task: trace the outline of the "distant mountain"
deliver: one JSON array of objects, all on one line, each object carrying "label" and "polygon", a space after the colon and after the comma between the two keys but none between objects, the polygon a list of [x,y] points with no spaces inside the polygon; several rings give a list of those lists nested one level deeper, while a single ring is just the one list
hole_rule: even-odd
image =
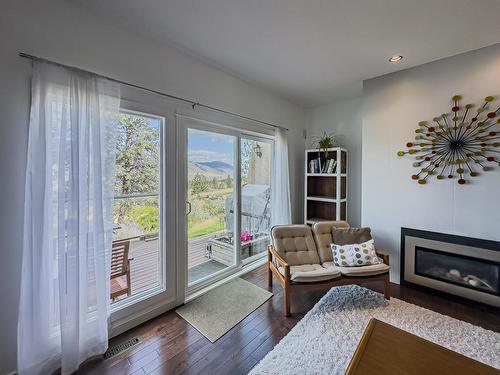
[{"label": "distant mountain", "polygon": [[222,179],[227,178],[228,175],[232,175],[233,171],[233,166],[225,162],[221,161],[211,161],[207,162],[188,162],[188,179],[190,180],[197,174],[203,175],[209,179],[213,179],[214,177],[218,179]]},{"label": "distant mountain", "polygon": [[233,170],[233,166],[225,162],[221,161],[211,161],[209,162],[196,162],[196,164],[206,166],[213,169],[222,170],[232,171]]}]

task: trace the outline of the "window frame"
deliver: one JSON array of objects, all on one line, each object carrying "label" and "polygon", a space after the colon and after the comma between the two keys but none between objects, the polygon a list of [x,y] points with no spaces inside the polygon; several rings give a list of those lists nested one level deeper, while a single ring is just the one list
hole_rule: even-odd
[{"label": "window frame", "polygon": [[[266,143],[270,145],[270,164],[269,168],[270,180],[270,192],[271,214],[271,218],[272,220],[273,200],[273,189],[275,185],[275,177],[273,172],[273,168],[276,155],[275,154],[275,137],[264,136],[258,136],[254,134],[250,135],[246,135],[242,134],[240,138],[240,145],[242,138],[249,139],[255,141]],[[262,252],[262,253],[254,255],[241,261],[243,267],[253,263],[265,257],[267,252]],[[272,221],[271,223],[271,227],[268,229],[271,230],[272,226]],[[240,176],[241,174],[241,164],[240,166]],[[270,233],[269,234],[269,238],[271,238]]]},{"label": "window frame", "polygon": [[273,164],[275,157],[275,136],[267,129],[261,133],[258,127],[253,126],[249,128],[240,125],[247,122],[237,121],[232,118],[212,114],[206,119],[199,119],[198,115],[177,113],[177,122],[180,135],[178,153],[179,169],[178,180],[178,196],[179,208],[178,213],[179,229],[178,233],[179,237],[178,244],[180,255],[179,267],[183,267],[184,279],[179,281],[185,286],[185,293],[188,298],[209,287],[213,287],[217,282],[254,267],[264,262],[265,252],[260,256],[256,256],[243,261],[241,259],[241,241],[236,241],[235,264],[206,277],[200,279],[193,283],[188,284],[187,275],[187,254],[188,250],[187,241],[187,226],[185,212],[182,208],[182,203],[187,199],[187,175],[186,171],[187,161],[187,132],[189,128],[208,131],[235,136],[236,140],[235,155],[236,172],[234,182],[236,194],[235,198],[237,211],[235,215],[235,237],[240,238],[241,230],[241,138],[271,143],[271,191],[274,185]]},{"label": "window frame", "polygon": [[[142,301],[158,294],[166,290],[166,275],[165,261],[166,255],[164,250],[165,248],[164,220],[165,222],[164,207],[164,185],[163,181],[164,175],[164,163],[161,161],[165,160],[165,145],[164,141],[166,121],[164,116],[158,115],[121,106],[120,109],[120,114],[126,114],[158,120],[159,124],[158,131],[159,129],[159,180],[158,193],[133,193],[126,196],[113,197],[113,203],[118,199],[128,199],[141,198],[149,196],[154,196],[158,197],[159,204],[159,231],[158,235],[159,239],[159,285],[153,288],[148,289],[114,302],[110,301],[110,309],[111,313],[122,309]],[[116,242],[132,239],[137,237],[116,240]]]}]

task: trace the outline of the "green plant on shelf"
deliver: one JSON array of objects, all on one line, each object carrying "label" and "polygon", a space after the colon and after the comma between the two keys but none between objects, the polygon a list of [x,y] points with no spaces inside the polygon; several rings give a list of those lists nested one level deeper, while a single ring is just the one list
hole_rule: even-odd
[{"label": "green plant on shelf", "polygon": [[328,160],[328,149],[334,147],[335,145],[335,141],[336,137],[334,133],[328,133],[325,130],[321,136],[313,136],[312,138],[314,142],[312,147],[318,148],[319,152],[323,152],[326,160],[327,158]]}]

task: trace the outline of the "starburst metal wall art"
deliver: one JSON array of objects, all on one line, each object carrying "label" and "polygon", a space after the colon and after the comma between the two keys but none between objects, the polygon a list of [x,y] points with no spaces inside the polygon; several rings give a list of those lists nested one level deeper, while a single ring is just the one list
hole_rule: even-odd
[{"label": "starburst metal wall art", "polygon": [[453,106],[450,113],[446,113],[434,118],[432,124],[425,121],[418,122],[419,127],[415,130],[416,136],[414,141],[407,143],[408,151],[398,151],[397,156],[409,155],[415,158],[413,166],[420,169],[410,177],[420,184],[426,184],[430,176],[436,176],[437,180],[456,179],[461,186],[466,183],[468,177],[479,177],[479,171],[491,171],[495,165],[500,166],[500,118],[496,119],[500,111],[500,107],[493,106],[494,96],[488,96],[484,99],[484,103],[475,111],[473,103],[460,106],[461,95],[452,96]]}]

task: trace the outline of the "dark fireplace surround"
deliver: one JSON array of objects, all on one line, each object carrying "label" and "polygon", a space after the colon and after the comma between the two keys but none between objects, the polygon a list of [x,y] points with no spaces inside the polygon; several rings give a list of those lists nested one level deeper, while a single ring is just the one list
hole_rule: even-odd
[{"label": "dark fireplace surround", "polygon": [[472,300],[500,307],[500,242],[406,228],[401,228],[401,283],[418,285],[428,288],[435,289],[448,294],[452,294]]}]

